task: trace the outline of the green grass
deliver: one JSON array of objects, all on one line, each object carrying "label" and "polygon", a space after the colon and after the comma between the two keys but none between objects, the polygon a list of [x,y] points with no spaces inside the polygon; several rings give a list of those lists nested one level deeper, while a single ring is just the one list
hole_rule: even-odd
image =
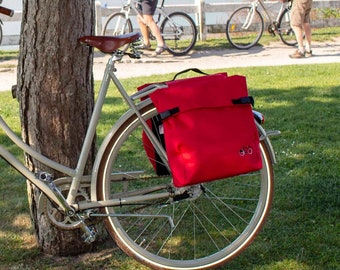
[{"label": "green grass", "polygon": [[3,61],[14,59],[17,59],[18,58],[18,54],[19,52],[15,50],[6,51],[0,50],[0,60]]},{"label": "green grass", "polygon": [[[255,108],[266,115],[265,129],[279,129],[283,134],[272,139],[278,162],[275,168],[275,195],[271,214],[263,230],[252,245],[242,255],[221,269],[297,270],[340,269],[339,257],[340,205],[338,190],[340,182],[340,130],[339,126],[340,112],[340,67],[337,63],[329,64],[269,67],[235,68],[227,70],[229,74],[246,75],[250,93],[255,99]],[[103,248],[94,253],[76,257],[60,258],[45,256],[38,250],[30,224],[26,193],[26,185],[24,179],[0,160],[0,269],[145,269],[116,248]],[[0,93],[0,114],[19,135],[20,129],[17,101],[12,100],[9,93]],[[104,109],[104,118],[98,134],[101,138],[114,121],[108,116],[111,112],[118,113],[124,110],[120,97],[110,91],[107,104]],[[145,82],[151,82],[171,79],[173,74],[121,80],[128,89],[134,89]],[[22,157],[22,153],[17,151],[1,130],[0,135],[0,143],[15,153],[18,157]],[[218,72],[222,70],[212,70],[208,73]]]}]

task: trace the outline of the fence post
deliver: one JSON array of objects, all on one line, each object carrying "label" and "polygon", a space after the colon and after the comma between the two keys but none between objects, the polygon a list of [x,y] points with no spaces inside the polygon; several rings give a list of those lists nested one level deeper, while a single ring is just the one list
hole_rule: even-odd
[{"label": "fence post", "polygon": [[207,32],[206,24],[205,9],[205,1],[203,0],[195,0],[197,7],[198,5],[197,11],[198,9],[198,19],[199,35],[199,39],[202,40],[206,40]]},{"label": "fence post", "polygon": [[101,6],[101,2],[99,1],[95,1],[95,31],[95,35],[100,35],[102,31],[102,17]]}]

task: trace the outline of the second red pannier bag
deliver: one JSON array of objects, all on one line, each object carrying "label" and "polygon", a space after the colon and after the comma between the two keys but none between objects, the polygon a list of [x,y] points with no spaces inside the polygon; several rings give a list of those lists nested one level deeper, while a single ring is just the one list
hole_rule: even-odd
[{"label": "second red pannier bag", "polygon": [[165,145],[174,185],[178,187],[186,186],[238,175],[262,169],[262,162],[259,144],[259,137],[252,113],[252,97],[248,96],[246,78],[242,76],[229,76],[225,72],[217,74],[165,82],[169,87],[157,90],[149,95],[155,105],[163,124]]}]

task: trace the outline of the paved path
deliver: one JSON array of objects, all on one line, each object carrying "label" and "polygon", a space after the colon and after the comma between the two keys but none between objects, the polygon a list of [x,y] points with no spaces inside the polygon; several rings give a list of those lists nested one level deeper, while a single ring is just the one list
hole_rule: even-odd
[{"label": "paved path", "polygon": [[[188,55],[180,57],[174,57],[166,53],[161,55],[156,58],[146,54],[140,60],[130,60],[128,57],[124,58],[122,63],[117,64],[117,74],[118,78],[126,78],[146,75],[163,74],[181,71],[181,70],[194,67],[203,70],[237,67],[266,66],[324,63],[340,63],[340,38],[336,38],[333,42],[313,43],[313,57],[302,59],[291,59],[287,56],[295,50],[278,42],[262,47],[255,47],[248,50],[227,49],[219,50],[195,51]],[[10,89],[12,85],[16,84],[16,67],[17,61],[0,61],[0,91],[6,91]],[[94,79],[99,81],[102,77],[106,62],[109,57],[97,52],[94,58]]]}]

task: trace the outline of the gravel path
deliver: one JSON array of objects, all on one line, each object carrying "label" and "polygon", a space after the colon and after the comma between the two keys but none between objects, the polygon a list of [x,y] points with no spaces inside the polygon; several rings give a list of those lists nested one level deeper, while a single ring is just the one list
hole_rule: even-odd
[{"label": "gravel path", "polygon": [[[127,78],[146,75],[163,74],[180,71],[184,69],[196,67],[204,71],[211,69],[215,69],[235,67],[269,66],[286,65],[312,64],[317,63],[340,63],[340,38],[337,38],[333,41],[313,44],[313,57],[301,59],[291,59],[287,56],[295,50],[280,43],[276,42],[264,47],[259,46],[246,50],[229,49],[221,50],[194,51],[188,55],[180,57],[175,57],[166,53],[156,57],[151,57],[151,53],[143,55],[142,59],[134,60],[125,57],[122,63],[117,64],[117,73],[118,78]],[[0,61],[0,91],[8,91],[16,82],[17,71],[16,70],[17,60]],[[109,56],[97,52],[94,58],[94,66],[93,70],[95,80],[101,80],[107,60]]]}]

